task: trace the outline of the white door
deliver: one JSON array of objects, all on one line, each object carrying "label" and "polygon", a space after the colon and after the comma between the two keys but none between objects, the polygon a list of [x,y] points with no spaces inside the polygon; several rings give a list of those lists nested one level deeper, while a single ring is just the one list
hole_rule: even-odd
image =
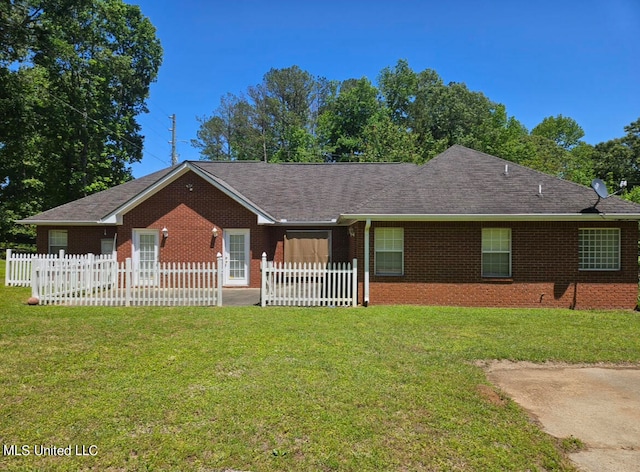
[{"label": "white door", "polygon": [[159,232],[156,230],[140,229],[133,229],[133,258],[134,284],[139,285],[153,285],[157,284],[156,275],[156,271],[158,259],[159,237]]},{"label": "white door", "polygon": [[223,250],[224,254],[224,277],[223,284],[231,286],[245,286],[249,284],[250,243],[250,229],[223,229],[224,239],[224,246]]}]

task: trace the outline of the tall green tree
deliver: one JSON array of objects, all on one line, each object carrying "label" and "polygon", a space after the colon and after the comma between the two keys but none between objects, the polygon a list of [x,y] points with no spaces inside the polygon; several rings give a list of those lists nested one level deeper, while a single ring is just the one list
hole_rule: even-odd
[{"label": "tall green tree", "polygon": [[418,76],[409,66],[407,60],[401,59],[397,63],[393,69],[388,67],[383,69],[379,75],[378,79],[378,83],[383,100],[393,122],[401,126],[409,127],[414,110],[412,105],[417,95],[418,80]]},{"label": "tall green tree", "polygon": [[200,120],[201,125],[197,137],[191,144],[200,149],[204,159],[256,159],[279,162],[313,161],[321,159],[320,151],[316,137],[318,121],[327,102],[327,98],[334,85],[325,79],[315,77],[296,66],[283,69],[272,69],[265,74],[261,83],[248,89],[245,97],[222,100],[220,105],[211,116]]},{"label": "tall green tree", "polygon": [[574,119],[560,115],[552,116],[544,118],[542,122],[532,129],[531,135],[536,136],[541,136],[551,140],[564,149],[570,150],[579,144],[584,135],[584,131]]},{"label": "tall green tree", "polygon": [[200,150],[202,156],[210,160],[252,160],[261,154],[261,137],[258,125],[254,126],[255,111],[246,99],[230,94],[221,98],[220,104],[211,117],[199,117],[200,127],[197,133],[197,138],[191,141],[192,145]]},{"label": "tall green tree", "polygon": [[300,155],[301,151],[306,150],[306,144],[311,142],[310,132],[311,104],[314,99],[313,95],[316,89],[316,83],[312,75],[296,66],[283,69],[271,69],[264,77],[264,87],[266,94],[266,102],[267,108],[272,118],[272,127],[277,147],[272,159],[278,161],[290,161],[307,160],[307,156]]},{"label": "tall green tree", "polygon": [[523,135],[521,126],[516,120],[507,117],[505,107],[490,100],[480,92],[470,91],[464,83],[444,83],[440,76],[434,70],[428,69],[415,73],[405,60],[400,60],[394,68],[384,68],[379,77],[380,93],[394,123],[404,129],[414,137],[417,147],[422,153],[421,160],[427,160],[454,144],[462,144],[485,152],[515,150],[514,143],[520,140]]},{"label": "tall green tree", "polygon": [[343,161],[359,160],[359,156],[364,152],[365,141],[364,130],[370,122],[380,111],[382,107],[377,98],[378,91],[367,78],[349,79],[341,83],[336,95],[329,99],[326,107],[319,119],[318,133],[322,148],[328,154],[332,156],[332,160]]},{"label": "tall green tree", "polygon": [[533,128],[529,135],[521,138],[521,142],[525,145],[527,152],[520,156],[519,162],[533,168],[552,175],[586,185],[590,183],[594,176],[593,165],[594,147],[580,140],[584,135],[584,131],[574,119],[560,115],[543,118],[542,122]]},{"label": "tall green tree", "polygon": [[626,134],[622,137],[595,145],[594,166],[596,176],[605,180],[607,184],[615,187],[622,180],[626,180],[630,183],[629,190],[634,186],[640,186],[640,118],[623,128]]},{"label": "tall green tree", "polygon": [[131,179],[129,164],[140,160],[143,140],[135,117],[146,110],[145,105],[150,83],[154,81],[161,62],[162,50],[152,25],[141,13],[139,7],[125,4],[120,0],[12,0],[1,4],[8,26],[0,36],[0,83],[2,90],[0,107],[3,119],[0,141],[0,176],[4,182],[0,188],[0,201],[6,202],[9,195],[18,195],[11,217],[25,217],[35,211],[55,206]]}]

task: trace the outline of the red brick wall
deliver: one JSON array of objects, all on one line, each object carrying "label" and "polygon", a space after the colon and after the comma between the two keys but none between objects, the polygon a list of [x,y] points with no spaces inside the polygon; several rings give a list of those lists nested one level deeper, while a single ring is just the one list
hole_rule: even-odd
[{"label": "red brick wall", "polygon": [[84,227],[78,226],[38,226],[36,240],[37,252],[43,254],[48,253],[49,230],[60,229],[67,230],[67,241],[68,245],[67,254],[88,254],[86,253],[100,254],[101,250],[101,239],[109,239],[113,240],[114,235],[117,231],[117,227],[91,226]]},{"label": "red brick wall", "polygon": [[[161,262],[194,262],[215,261],[217,252],[222,253],[223,235],[224,229],[250,229],[250,287],[260,287],[260,263],[262,251],[273,252],[267,227],[257,225],[257,216],[198,176],[190,172],[182,176],[124,215],[122,226],[118,227],[118,257],[121,261],[131,256],[133,229],[146,228],[160,230],[164,227],[168,228],[169,236],[165,239],[160,235],[159,257]],[[213,237],[212,229],[215,225],[221,230],[217,238]]]},{"label": "red brick wall", "polygon": [[[370,261],[370,304],[412,304],[470,306],[612,308],[635,308],[637,301],[638,285],[637,243],[639,226],[634,222],[509,222],[491,223],[469,222],[427,223],[374,223],[371,228]],[[578,229],[584,227],[621,227],[621,271],[578,271]],[[481,231],[482,227],[509,227],[512,231],[512,277],[504,279],[482,278],[481,273]],[[374,276],[374,230],[376,226],[404,226],[404,276]],[[359,297],[363,300],[363,275],[364,263],[361,257],[364,253],[363,224],[359,222],[356,243],[359,259],[360,284]]]}]

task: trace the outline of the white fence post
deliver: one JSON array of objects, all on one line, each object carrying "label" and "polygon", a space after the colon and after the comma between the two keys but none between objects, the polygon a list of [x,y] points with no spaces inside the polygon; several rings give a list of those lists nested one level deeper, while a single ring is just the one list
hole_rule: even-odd
[{"label": "white fence post", "polygon": [[268,274],[267,269],[267,256],[266,252],[262,252],[261,265],[261,305],[262,307],[266,306],[266,296],[267,278]]},{"label": "white fence post", "polygon": [[132,277],[133,275],[131,258],[127,258],[125,262],[124,280],[125,282],[125,306],[130,306],[131,300]]},{"label": "white fence post", "polygon": [[87,259],[85,267],[84,274],[85,279],[83,284],[82,282],[81,285],[84,285],[87,291],[91,292],[93,289],[93,279],[92,275],[94,271],[95,258],[94,254],[90,253],[87,255]]},{"label": "white fence post", "polygon": [[32,261],[31,273],[31,277],[32,297],[35,298],[40,299],[39,287],[38,266],[38,259]]},{"label": "white fence post", "polygon": [[356,307],[358,302],[357,291],[358,287],[357,278],[357,260],[355,257],[352,262],[352,306]]},{"label": "white fence post", "polygon": [[215,275],[217,295],[216,296],[216,306],[222,306],[223,300],[222,302],[223,274],[224,274],[223,267],[223,255],[219,252],[217,254],[216,273]]},{"label": "white fence post", "polygon": [[12,258],[11,260],[12,251],[11,249],[7,249],[6,254],[5,276],[5,286],[9,285],[10,274],[11,270],[11,266]]}]

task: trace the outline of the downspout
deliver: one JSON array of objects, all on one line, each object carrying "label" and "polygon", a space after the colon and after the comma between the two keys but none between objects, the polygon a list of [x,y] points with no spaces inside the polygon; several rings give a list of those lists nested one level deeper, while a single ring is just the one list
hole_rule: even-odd
[{"label": "downspout", "polygon": [[369,285],[370,258],[370,235],[371,219],[367,219],[366,222],[364,232],[364,289],[363,304],[366,308],[369,303],[370,288]]}]

